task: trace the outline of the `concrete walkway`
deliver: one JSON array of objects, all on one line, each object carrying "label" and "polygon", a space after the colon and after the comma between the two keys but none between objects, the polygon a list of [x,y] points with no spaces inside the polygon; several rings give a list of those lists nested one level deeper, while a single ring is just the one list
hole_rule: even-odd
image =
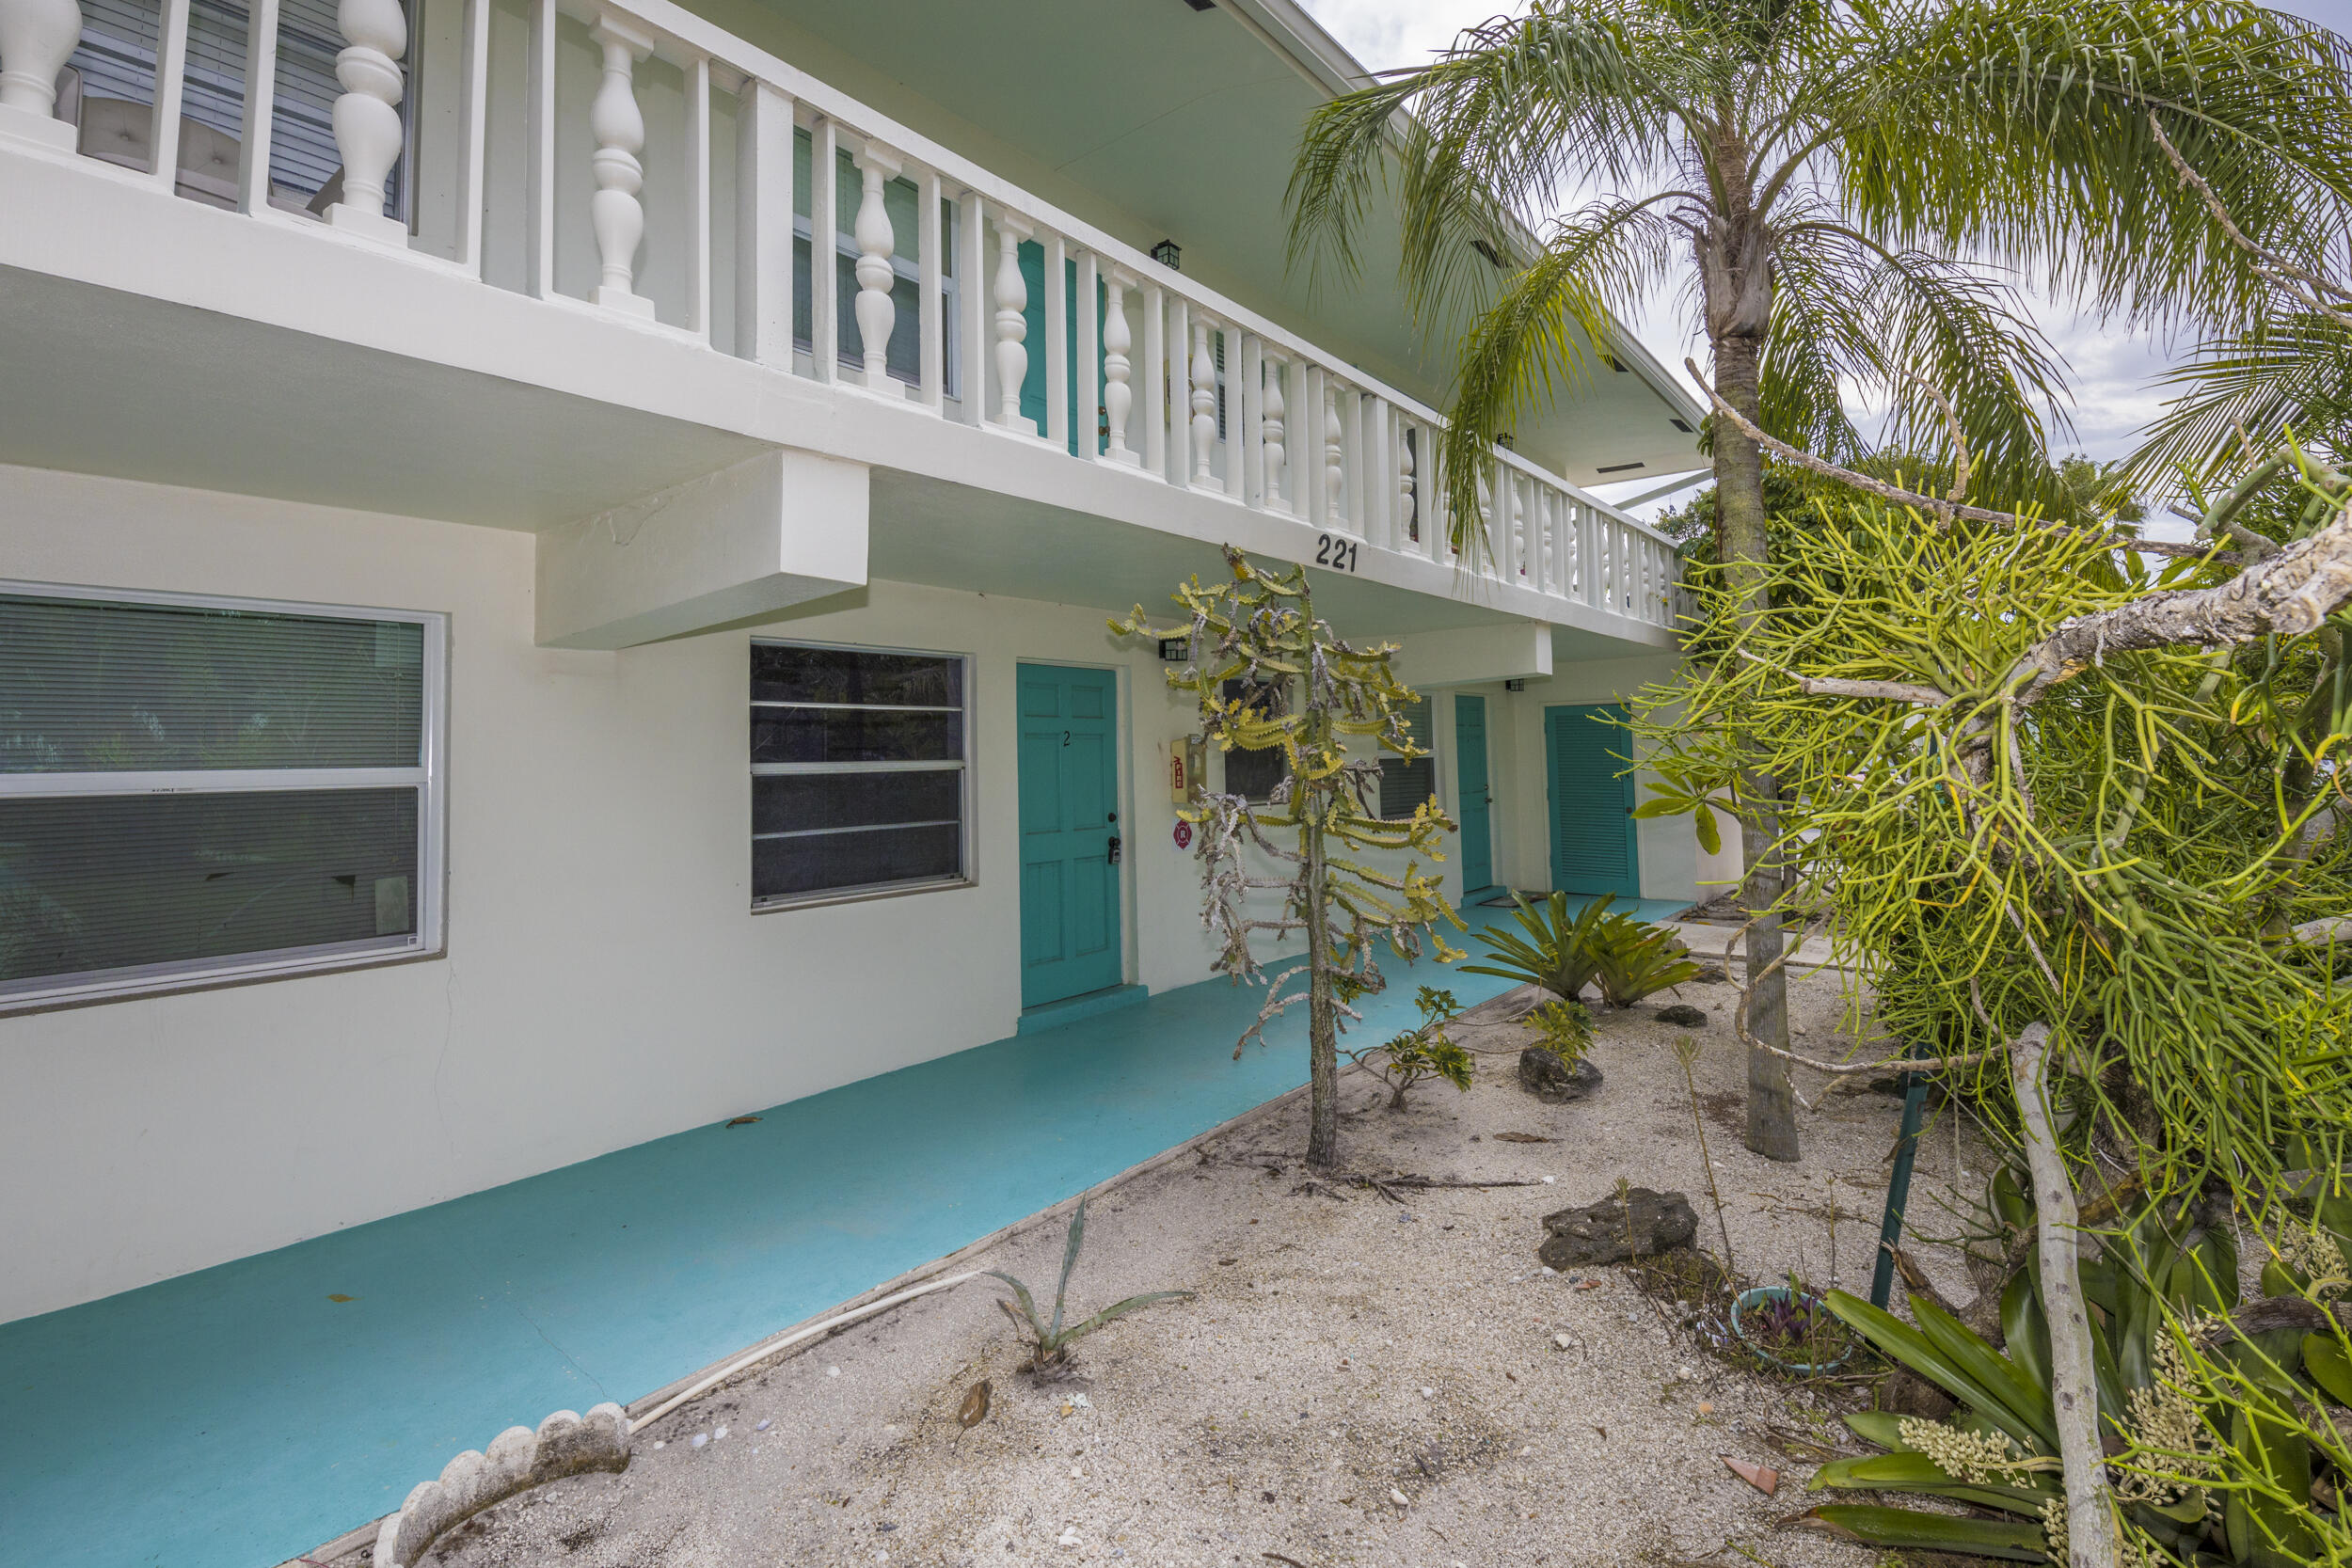
[{"label": "concrete walkway", "polygon": [[[635,1399],[783,1328],[1100,1181],[1305,1082],[1304,1008],[1234,1062],[1232,1044],[1263,998],[1216,981],[1161,994],[1133,1007],[997,1042],[765,1111],[755,1126],[695,1129],[508,1185],[40,1317],[0,1324],[0,1563],[59,1568],[265,1568],[391,1510],[454,1454],[558,1409]],[[1409,1025],[1418,984],[1443,984],[1467,1006],[1508,990],[1508,982],[1420,964],[1365,1005],[1364,1041]],[[1469,911],[1473,927],[1508,911]]]}]

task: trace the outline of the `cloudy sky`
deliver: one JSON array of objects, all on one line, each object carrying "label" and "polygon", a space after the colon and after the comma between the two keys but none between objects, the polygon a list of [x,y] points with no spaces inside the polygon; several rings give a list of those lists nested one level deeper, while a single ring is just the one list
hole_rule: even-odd
[{"label": "cloudy sky", "polygon": [[[2040,324],[2065,356],[2074,395],[2073,437],[2063,446],[2110,459],[2131,450],[2135,432],[2160,410],[2163,394],[2153,380],[2178,351],[2178,345],[2127,336],[2058,300],[2041,300],[2034,303]],[[1519,7],[1511,0],[1299,0],[1301,4],[1361,62],[1377,71],[1421,65],[1462,28]],[[1705,365],[1704,351],[1669,298],[1629,325],[1661,362],[1677,370],[1687,354]],[[2352,0],[2272,0],[2277,7],[2352,33]]]}]

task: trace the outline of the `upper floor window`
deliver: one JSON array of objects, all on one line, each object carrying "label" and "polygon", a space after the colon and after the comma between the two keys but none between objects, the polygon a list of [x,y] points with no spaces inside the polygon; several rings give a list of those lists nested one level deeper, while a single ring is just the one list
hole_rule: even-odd
[{"label": "upper floor window", "polygon": [[970,800],[967,661],[961,656],[759,641],[751,644],[752,895],[756,905],[947,884],[968,879]]},{"label": "upper floor window", "polygon": [[446,622],[438,615],[0,584],[0,1007],[90,1000],[215,981],[272,976],[435,951],[440,946],[441,699]]}]

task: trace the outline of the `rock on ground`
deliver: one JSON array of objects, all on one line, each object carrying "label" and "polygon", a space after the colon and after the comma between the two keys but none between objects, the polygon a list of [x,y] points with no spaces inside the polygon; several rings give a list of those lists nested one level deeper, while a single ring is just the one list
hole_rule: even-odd
[{"label": "rock on ground", "polygon": [[1653,1257],[1690,1243],[1697,1230],[1697,1216],[1684,1193],[1660,1193],[1645,1187],[1630,1187],[1620,1196],[1613,1195],[1585,1206],[1562,1210],[1542,1217],[1543,1236],[1537,1254],[1542,1263],[1559,1271]]}]

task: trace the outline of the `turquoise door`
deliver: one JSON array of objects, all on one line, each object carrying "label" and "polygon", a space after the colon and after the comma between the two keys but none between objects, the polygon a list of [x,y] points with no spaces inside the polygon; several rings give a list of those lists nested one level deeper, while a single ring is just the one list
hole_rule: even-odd
[{"label": "turquoise door", "polygon": [[1116,758],[1116,676],[1111,671],[1025,665],[1018,666],[1022,996],[1025,1008],[1117,986],[1122,980],[1118,844]]},{"label": "turquoise door", "polygon": [[1552,887],[1560,892],[1640,896],[1640,879],[1636,837],[1634,784],[1624,754],[1630,738],[1619,725],[1627,715],[1622,705],[1557,706],[1546,708],[1547,773],[1551,837]]},{"label": "turquoise door", "polygon": [[1458,758],[1459,835],[1465,897],[1490,888],[1493,884],[1490,818],[1491,797],[1485,725],[1486,710],[1483,696],[1457,694],[1455,707],[1455,751]]}]

